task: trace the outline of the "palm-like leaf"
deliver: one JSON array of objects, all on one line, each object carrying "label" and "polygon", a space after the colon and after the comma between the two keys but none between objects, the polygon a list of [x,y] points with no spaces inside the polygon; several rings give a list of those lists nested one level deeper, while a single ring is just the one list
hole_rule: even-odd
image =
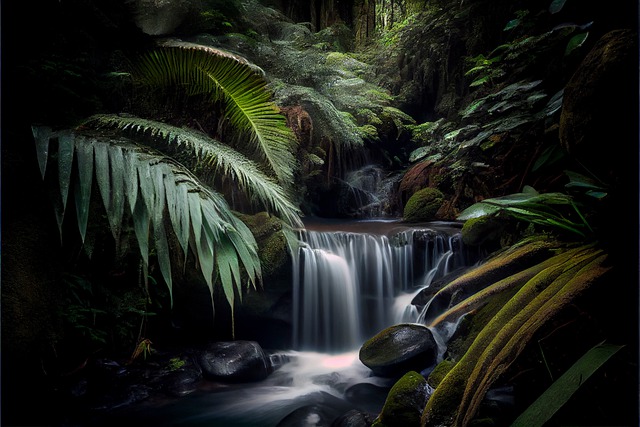
[{"label": "palm-like leaf", "polygon": [[[483,200],[470,206],[458,215],[457,220],[467,220],[480,217],[491,216],[503,213],[519,220],[541,225],[560,229],[574,233],[582,237],[586,237],[588,233],[592,231],[588,223],[578,208],[571,196],[561,193],[539,193],[534,189],[527,186],[522,192],[500,197]],[[554,206],[571,208],[570,213],[578,215],[578,220],[570,219]]]},{"label": "palm-like leaf", "polygon": [[288,198],[283,188],[274,182],[259,169],[255,163],[240,153],[196,130],[184,128],[179,128],[159,122],[135,117],[128,117],[113,115],[97,115],[88,119],[83,125],[98,128],[105,128],[116,129],[138,138],[145,135],[150,135],[152,140],[147,142],[154,143],[154,148],[164,151],[187,150],[193,160],[193,164],[184,164],[193,171],[198,163],[204,163],[215,171],[219,171],[225,176],[233,180],[237,187],[259,202],[268,209],[273,211],[290,225],[296,227],[301,225],[300,218],[301,212]]},{"label": "palm-like leaf", "polygon": [[252,158],[257,158],[276,175],[281,185],[291,185],[295,160],[292,149],[295,139],[292,131],[286,125],[286,120],[279,110],[270,100],[271,94],[266,88],[266,81],[261,74],[244,59],[224,51],[201,45],[172,41],[161,44],[159,48],[141,56],[133,65],[133,76],[143,83],[163,87],[183,87],[188,94],[207,94],[212,101],[221,101],[224,111],[224,116],[238,133],[236,137],[239,141],[245,138],[248,145],[246,153]]},{"label": "palm-like leaf", "polygon": [[[81,237],[85,238],[91,188],[95,178],[114,238],[118,240],[127,207],[133,220],[136,237],[145,268],[149,261],[149,241],[152,236],[161,272],[171,292],[172,282],[170,249],[167,233],[169,224],[177,237],[186,258],[190,248],[211,291],[215,281],[219,279],[229,303],[233,306],[235,291],[241,296],[241,265],[247,275],[249,283],[254,286],[262,279],[256,241],[248,228],[232,213],[223,197],[207,188],[190,172],[181,165],[161,154],[141,147],[124,138],[115,139],[97,135],[69,132],[53,132],[47,128],[34,127],[33,132],[44,177],[47,164],[56,158],[58,165],[72,164],[74,152],[78,166],[76,179],[67,178],[66,171],[59,167],[59,192],[64,203],[57,205],[59,219],[63,217],[66,198],[72,181],[76,182],[75,200]],[[64,142],[65,148],[50,153],[50,141],[55,138]]]}]

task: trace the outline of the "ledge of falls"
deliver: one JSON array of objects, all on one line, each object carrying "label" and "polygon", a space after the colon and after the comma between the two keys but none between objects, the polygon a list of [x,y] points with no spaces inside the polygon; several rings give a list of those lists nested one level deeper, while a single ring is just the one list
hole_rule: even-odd
[{"label": "ledge of falls", "polygon": [[298,231],[302,244],[293,261],[293,339],[294,349],[333,353],[357,349],[367,339],[386,327],[402,322],[415,322],[418,317],[417,309],[410,304],[413,296],[439,278],[458,268],[473,265],[481,257],[478,248],[467,248],[462,242],[459,222],[433,222],[417,224],[408,224],[395,219],[349,220],[328,220],[315,218],[305,221],[305,229]]}]

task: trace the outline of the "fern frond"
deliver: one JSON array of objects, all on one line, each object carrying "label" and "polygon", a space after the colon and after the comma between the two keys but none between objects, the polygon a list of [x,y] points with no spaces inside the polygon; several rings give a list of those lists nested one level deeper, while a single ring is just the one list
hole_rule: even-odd
[{"label": "fern frond", "polygon": [[[181,150],[188,150],[193,156],[194,161],[198,163],[204,163],[231,179],[251,199],[255,199],[267,209],[273,211],[290,225],[296,227],[301,226],[300,216],[301,212],[289,199],[284,189],[261,171],[255,163],[240,153],[201,132],[186,128],[180,128],[159,122],[135,117],[129,117],[113,115],[96,115],[89,118],[82,126],[88,126],[98,129],[105,128],[119,130],[138,140],[142,136],[151,134],[153,141],[145,141],[153,144],[154,148],[164,152]],[[196,165],[187,164],[192,171]]]},{"label": "fern frond", "polygon": [[[75,179],[59,179],[60,192],[66,192],[72,181],[76,181],[76,210],[84,214],[78,216],[78,224],[83,240],[89,211],[90,191],[94,178],[90,171],[95,171],[95,180],[105,207],[113,235],[117,239],[125,218],[124,209],[128,208],[134,223],[134,228],[144,266],[148,268],[150,240],[155,248],[161,273],[172,296],[171,249],[167,235],[169,225],[177,237],[186,258],[189,247],[213,295],[215,276],[219,277],[223,289],[241,289],[240,265],[246,273],[249,284],[255,287],[261,279],[261,270],[255,238],[245,224],[233,214],[223,197],[206,187],[187,169],[166,156],[148,149],[144,149],[127,139],[69,132],[60,133],[34,128],[33,133],[38,140],[37,149],[39,158],[47,158],[50,165],[59,156],[59,152],[49,152],[53,144],[45,143],[46,139],[63,138],[75,147],[76,159],[78,166]],[[226,274],[230,265],[233,269],[231,275]],[[234,299],[225,292],[231,305]],[[46,164],[42,170],[43,176],[46,169]]]},{"label": "fern frond", "polygon": [[133,65],[132,75],[141,83],[154,86],[167,87],[182,87],[188,95],[204,94],[209,96],[212,102],[222,102],[224,116],[237,132],[236,139],[247,143],[246,154],[252,158],[257,158],[276,176],[281,185],[288,185],[292,182],[295,159],[292,148],[295,141],[294,133],[286,125],[286,120],[274,103],[270,101],[272,95],[266,88],[266,80],[244,59],[224,51],[196,44],[177,42],[166,42],[157,49],[142,55]]}]

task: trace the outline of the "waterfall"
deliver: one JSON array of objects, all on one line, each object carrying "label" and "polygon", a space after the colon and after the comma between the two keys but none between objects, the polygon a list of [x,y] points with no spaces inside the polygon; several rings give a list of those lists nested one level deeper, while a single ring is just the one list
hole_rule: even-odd
[{"label": "waterfall", "polygon": [[455,268],[467,265],[472,261],[463,248],[458,229],[434,224],[412,228],[389,221],[356,221],[346,228],[335,230],[314,230],[308,228],[299,232],[301,247],[294,259],[293,286],[293,341],[295,349],[333,353],[356,349],[367,339],[386,327],[402,322],[416,322],[418,317],[417,307],[410,305],[414,295]]}]

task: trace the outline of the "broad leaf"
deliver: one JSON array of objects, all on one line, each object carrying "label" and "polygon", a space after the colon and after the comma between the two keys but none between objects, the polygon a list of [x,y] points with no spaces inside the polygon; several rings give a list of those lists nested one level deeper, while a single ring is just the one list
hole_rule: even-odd
[{"label": "broad leaf", "polygon": [[540,426],[545,425],[562,406],[567,403],[579,388],[603,365],[624,346],[602,343],[592,348],[578,360],[559,378],[532,404],[511,424],[511,427],[519,427]]},{"label": "broad leaf", "polygon": [[133,74],[139,82],[155,86],[184,88],[187,94],[207,94],[213,103],[222,102],[224,116],[235,130],[239,142],[247,144],[245,154],[259,157],[275,176],[282,185],[288,185],[292,182],[295,159],[292,153],[295,138],[292,131],[286,125],[286,119],[271,101],[271,94],[266,88],[266,80],[249,65],[247,61],[223,51],[202,45],[179,42],[166,42],[160,48],[140,57],[133,65]]}]

